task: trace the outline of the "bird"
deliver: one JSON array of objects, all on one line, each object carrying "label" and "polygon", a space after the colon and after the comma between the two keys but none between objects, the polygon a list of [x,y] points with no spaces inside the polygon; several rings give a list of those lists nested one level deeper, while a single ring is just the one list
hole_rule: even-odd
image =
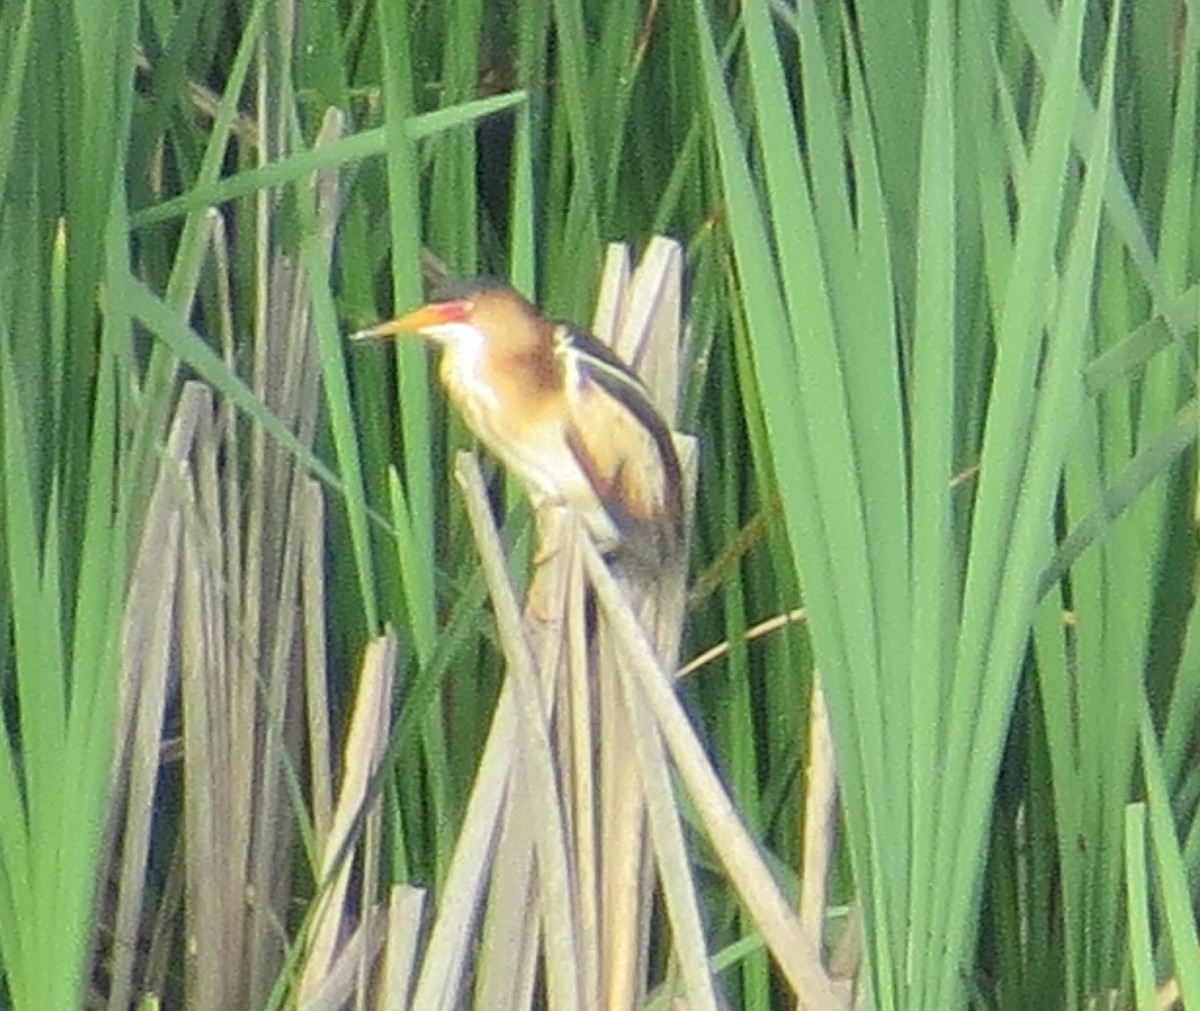
[{"label": "bird", "polygon": [[503,281],[481,277],[451,282],[434,292],[427,303],[404,315],[357,332],[355,338],[382,338],[414,332],[440,348],[439,377],[450,401],[474,435],[520,483],[540,520],[549,508],[564,507],[576,513],[600,550],[632,576],[653,578],[680,559],[683,543],[682,476],[670,428],[655,408],[649,391],[617,354],[589,333],[571,323],[545,318],[531,302]]}]

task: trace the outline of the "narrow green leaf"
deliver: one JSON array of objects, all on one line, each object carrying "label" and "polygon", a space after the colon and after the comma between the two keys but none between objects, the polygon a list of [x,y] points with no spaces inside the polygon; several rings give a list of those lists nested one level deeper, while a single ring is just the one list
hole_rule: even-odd
[{"label": "narrow green leaf", "polygon": [[[188,214],[238,198],[252,195],[260,190],[301,180],[325,169],[345,166],[364,159],[382,154],[387,150],[386,126],[363,131],[330,144],[302,151],[260,168],[247,170],[220,181],[201,185],[184,195],[136,212],[131,217],[131,226],[135,229]],[[525,100],[525,92],[517,91],[473,101],[454,107],[423,114],[405,122],[404,133],[408,140],[414,142],[461,126],[519,105]]]}]

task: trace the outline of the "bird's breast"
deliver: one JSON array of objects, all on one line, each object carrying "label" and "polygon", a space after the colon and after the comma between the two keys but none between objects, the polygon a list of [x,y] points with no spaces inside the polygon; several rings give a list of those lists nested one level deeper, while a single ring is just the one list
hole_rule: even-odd
[{"label": "bird's breast", "polygon": [[456,346],[445,350],[439,375],[450,399],[468,427],[523,485],[535,508],[547,503],[566,505],[576,510],[601,544],[615,542],[617,531],[567,440],[568,405],[561,391],[538,381],[536,376],[490,369],[482,354]]}]

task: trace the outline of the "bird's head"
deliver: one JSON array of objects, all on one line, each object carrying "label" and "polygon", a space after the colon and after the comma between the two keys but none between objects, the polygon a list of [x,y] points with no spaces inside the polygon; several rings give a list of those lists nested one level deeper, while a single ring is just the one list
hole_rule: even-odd
[{"label": "bird's head", "polygon": [[485,348],[492,353],[524,354],[548,345],[552,327],[525,298],[506,284],[486,277],[452,283],[436,291],[428,303],[404,315],[355,334],[356,338],[380,338],[405,333],[418,333],[449,348]]}]

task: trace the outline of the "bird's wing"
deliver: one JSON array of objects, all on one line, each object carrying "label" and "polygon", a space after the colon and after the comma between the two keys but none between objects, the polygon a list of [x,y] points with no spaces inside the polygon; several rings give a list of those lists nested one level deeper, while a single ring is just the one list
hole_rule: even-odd
[{"label": "bird's wing", "polygon": [[660,563],[677,549],[681,540],[682,508],[680,467],[669,430],[651,403],[648,391],[612,351],[587,333],[562,325],[555,334],[555,352],[562,370],[569,409],[567,443],[630,552],[648,552]]}]

